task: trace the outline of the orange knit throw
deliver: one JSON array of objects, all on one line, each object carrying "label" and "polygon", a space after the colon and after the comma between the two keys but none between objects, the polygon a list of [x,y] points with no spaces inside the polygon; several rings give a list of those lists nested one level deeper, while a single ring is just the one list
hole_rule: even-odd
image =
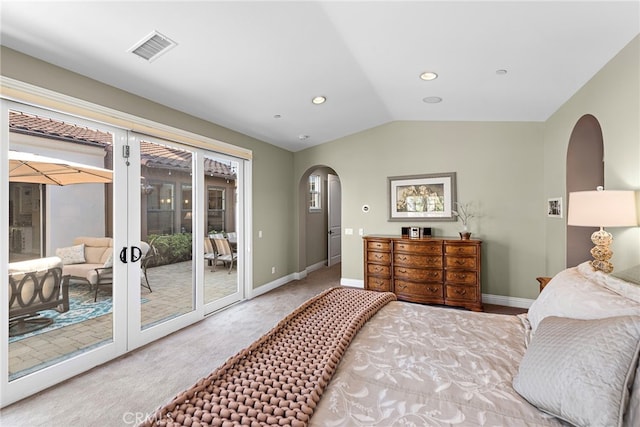
[{"label": "orange knit throw", "polygon": [[143,427],[162,426],[170,427],[185,426],[288,426],[299,427],[306,426],[324,390],[352,339],[368,319],[389,302],[396,299],[394,294],[336,287],[328,290],[310,299],[277,324],[274,328],[248,347],[229,359],[207,377],[176,397],[143,423]]}]

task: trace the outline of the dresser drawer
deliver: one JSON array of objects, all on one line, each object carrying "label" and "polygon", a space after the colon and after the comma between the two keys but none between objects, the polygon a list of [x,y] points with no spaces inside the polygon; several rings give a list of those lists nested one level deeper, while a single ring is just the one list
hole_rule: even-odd
[{"label": "dresser drawer", "polygon": [[391,246],[389,241],[367,241],[367,250],[389,251]]},{"label": "dresser drawer", "polygon": [[414,295],[426,297],[442,299],[443,297],[443,286],[440,284],[423,284],[400,280],[394,280],[394,292],[401,294]]},{"label": "dresser drawer", "polygon": [[394,264],[397,265],[416,267],[442,268],[443,262],[441,256],[434,256],[420,255],[401,253],[394,253]]},{"label": "dresser drawer", "polygon": [[369,277],[367,282],[366,289],[375,291],[390,292],[391,290],[391,282],[389,278]]},{"label": "dresser drawer", "polygon": [[442,270],[428,269],[419,269],[403,267],[394,267],[394,277],[398,278],[412,281],[417,282],[437,282],[441,283],[443,277]]},{"label": "dresser drawer", "polygon": [[477,277],[477,273],[474,271],[457,271],[447,270],[445,274],[445,282],[448,283],[474,285],[478,284]]},{"label": "dresser drawer", "polygon": [[445,244],[445,253],[448,255],[476,255],[477,251],[477,245],[465,245],[449,244]]},{"label": "dresser drawer", "polygon": [[390,277],[391,273],[391,269],[389,265],[383,265],[368,263],[367,266],[367,273],[373,275],[381,276]]},{"label": "dresser drawer", "polygon": [[367,252],[367,261],[370,262],[377,262],[389,264],[391,260],[391,257],[389,252],[378,252],[371,251]]},{"label": "dresser drawer", "polygon": [[477,301],[478,297],[478,292],[477,287],[473,286],[453,285],[446,285],[445,288],[446,293],[445,298],[449,300],[472,301],[473,302]]},{"label": "dresser drawer", "polygon": [[474,270],[478,269],[476,257],[468,257],[446,256],[445,259],[445,268],[456,268]]},{"label": "dresser drawer", "polygon": [[419,254],[429,254],[440,255],[443,253],[442,246],[442,242],[395,242],[394,245],[394,251],[407,252]]}]

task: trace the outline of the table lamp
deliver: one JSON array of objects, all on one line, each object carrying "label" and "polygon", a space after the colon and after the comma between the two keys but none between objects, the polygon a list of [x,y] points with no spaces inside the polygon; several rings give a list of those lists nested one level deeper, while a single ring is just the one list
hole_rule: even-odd
[{"label": "table lamp", "polygon": [[598,187],[597,191],[587,191],[571,192],[569,196],[568,217],[568,225],[579,226],[600,227],[600,230],[593,233],[590,238],[595,245],[590,252],[594,259],[590,263],[593,268],[609,274],[614,270],[610,259],[613,253],[610,247],[614,237],[602,227],[625,227],[638,225],[635,195],[635,191],[618,191],[604,190],[603,187]]}]

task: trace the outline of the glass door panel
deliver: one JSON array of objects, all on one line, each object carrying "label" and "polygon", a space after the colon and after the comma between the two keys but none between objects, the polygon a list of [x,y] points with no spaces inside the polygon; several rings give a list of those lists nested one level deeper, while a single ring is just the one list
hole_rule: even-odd
[{"label": "glass door panel", "polygon": [[47,111],[26,107],[9,110],[9,164],[2,168],[9,170],[8,219],[9,250],[8,255],[9,280],[8,380],[11,382],[114,342],[113,290],[116,277],[113,272],[113,171],[112,156],[116,130]]},{"label": "glass door panel", "polygon": [[144,330],[195,310],[195,293],[193,259],[193,207],[194,195],[193,174],[193,152],[187,148],[165,141],[143,137],[139,138],[140,171],[141,241],[146,243],[149,247],[141,262],[142,271],[140,293],[140,306],[141,329]]},{"label": "glass door panel", "polygon": [[206,234],[204,238],[205,259],[203,275],[204,291],[204,303],[209,307],[208,311],[215,309],[240,299],[241,294],[238,263],[240,259],[239,230],[240,206],[238,200],[238,179],[240,168],[240,163],[233,159],[205,153],[203,173],[204,183],[204,207],[203,212]]}]

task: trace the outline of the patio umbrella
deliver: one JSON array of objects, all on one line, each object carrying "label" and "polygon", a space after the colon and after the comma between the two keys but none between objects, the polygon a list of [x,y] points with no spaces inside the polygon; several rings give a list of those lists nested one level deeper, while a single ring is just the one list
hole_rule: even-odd
[{"label": "patio umbrella", "polygon": [[110,170],[38,155],[30,153],[9,150],[9,182],[17,182],[58,185],[61,186],[70,184],[89,183],[108,183],[112,182],[112,171]]}]

